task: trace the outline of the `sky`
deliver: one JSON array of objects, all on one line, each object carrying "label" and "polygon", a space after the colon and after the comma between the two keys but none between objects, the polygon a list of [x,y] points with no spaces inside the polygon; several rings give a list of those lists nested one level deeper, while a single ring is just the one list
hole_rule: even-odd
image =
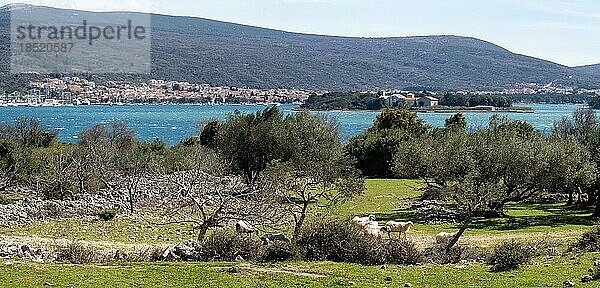
[{"label": "sky", "polygon": [[540,58],[569,66],[575,66],[600,63],[600,1],[596,0],[215,0],[22,0],[16,1],[0,0],[0,5],[11,3],[25,3],[57,7],[99,11],[137,11],[186,16],[192,16],[295,32],[331,35],[366,37],[390,37],[424,35],[454,35],[474,37],[492,42],[514,52]]}]

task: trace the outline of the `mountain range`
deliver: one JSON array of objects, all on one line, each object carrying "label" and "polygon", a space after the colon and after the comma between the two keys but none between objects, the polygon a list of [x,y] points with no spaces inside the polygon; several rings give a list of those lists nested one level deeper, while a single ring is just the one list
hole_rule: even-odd
[{"label": "mountain range", "polygon": [[113,18],[116,14],[132,17],[151,16],[152,54],[152,75],[95,75],[97,79],[142,81],[152,78],[222,85],[264,88],[297,88],[315,90],[336,90],[400,89],[441,91],[448,90],[499,89],[513,87],[518,83],[553,83],[585,88],[600,87],[600,65],[569,67],[548,61],[514,53],[492,43],[470,37],[448,36],[429,36],[382,38],[362,38],[301,34],[199,18],[125,12],[89,12],[28,5],[9,5],[0,9],[0,57],[1,84],[8,89],[18,86],[39,75],[9,75],[8,69],[10,14],[15,9],[22,9],[50,17],[67,21],[74,13],[92,19]]}]

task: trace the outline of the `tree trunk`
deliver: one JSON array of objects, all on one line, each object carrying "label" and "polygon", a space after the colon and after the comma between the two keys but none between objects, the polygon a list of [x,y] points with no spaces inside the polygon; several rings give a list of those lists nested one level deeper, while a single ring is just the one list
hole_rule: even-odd
[{"label": "tree trunk", "polygon": [[588,194],[588,199],[587,205],[597,205],[597,198],[598,198],[595,191],[589,191]]},{"label": "tree trunk", "polygon": [[596,197],[595,210],[592,216],[593,217],[600,217],[600,197]]},{"label": "tree trunk", "polygon": [[452,248],[459,240],[462,236],[470,224],[472,220],[472,217],[473,216],[469,215],[459,230],[453,238],[448,244],[445,249],[448,253]]},{"label": "tree trunk", "polygon": [[502,218],[506,216],[507,215],[503,212],[504,206],[511,200],[506,199],[499,202],[493,203],[490,206],[490,211],[484,215],[482,215],[486,218]]},{"label": "tree trunk", "polygon": [[567,205],[570,206],[574,204],[574,193],[571,189],[568,194],[568,200]]},{"label": "tree trunk", "polygon": [[307,216],[308,207],[309,203],[307,202],[306,201],[303,205],[302,211],[301,214],[295,224],[294,232],[293,235],[293,239],[297,239],[301,231],[301,229]]},{"label": "tree trunk", "polygon": [[209,225],[205,223],[201,224],[199,229],[200,229],[198,234],[197,241],[200,243],[202,243],[205,237],[209,227]]},{"label": "tree trunk", "polygon": [[82,179],[80,179],[79,182],[79,193],[83,193],[85,189],[85,181]]}]

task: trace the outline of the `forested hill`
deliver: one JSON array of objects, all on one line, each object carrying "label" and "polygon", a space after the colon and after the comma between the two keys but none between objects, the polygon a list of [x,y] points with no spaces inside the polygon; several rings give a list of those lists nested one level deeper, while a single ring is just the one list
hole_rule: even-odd
[{"label": "forested hill", "polygon": [[589,65],[576,67],[573,69],[581,73],[586,73],[590,75],[597,76],[599,76],[600,74],[600,64],[596,64],[592,65]]},{"label": "forested hill", "polygon": [[[562,83],[576,86],[591,87],[600,82],[600,75],[589,74],[551,62],[516,54],[491,43],[473,38],[450,36],[434,36],[387,38],[357,38],[299,34],[197,18],[159,15],[152,15],[152,75],[133,77],[137,79],[152,78],[180,80],[219,85],[242,86],[265,88],[286,88],[323,89],[339,91],[375,89],[379,88],[421,90],[491,89],[508,87],[516,83]],[[46,14],[56,19],[67,18],[74,13],[94,18],[106,16],[107,13],[86,12],[25,5],[17,8]],[[12,6],[0,10],[0,28],[7,32],[9,9],[16,9]],[[4,34],[0,51],[7,56],[6,38]],[[1,78],[4,83],[15,80],[5,76]],[[134,17],[140,13],[129,13]]]}]

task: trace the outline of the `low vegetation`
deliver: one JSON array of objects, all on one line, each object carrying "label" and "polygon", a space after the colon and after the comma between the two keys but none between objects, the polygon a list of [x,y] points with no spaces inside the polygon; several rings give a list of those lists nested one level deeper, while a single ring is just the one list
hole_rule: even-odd
[{"label": "low vegetation", "polygon": [[493,249],[487,260],[487,264],[491,266],[490,268],[492,271],[499,272],[517,269],[521,265],[528,263],[534,256],[532,249],[534,248],[514,240],[507,240],[509,241],[504,241],[496,245]]},{"label": "low vegetation", "polygon": [[97,214],[99,218],[105,221],[109,221],[115,218],[117,214],[117,210],[115,209],[104,209],[100,211]]},{"label": "low vegetation", "polygon": [[600,252],[600,227],[596,227],[584,233],[580,238],[571,248],[572,251],[587,252]]}]

